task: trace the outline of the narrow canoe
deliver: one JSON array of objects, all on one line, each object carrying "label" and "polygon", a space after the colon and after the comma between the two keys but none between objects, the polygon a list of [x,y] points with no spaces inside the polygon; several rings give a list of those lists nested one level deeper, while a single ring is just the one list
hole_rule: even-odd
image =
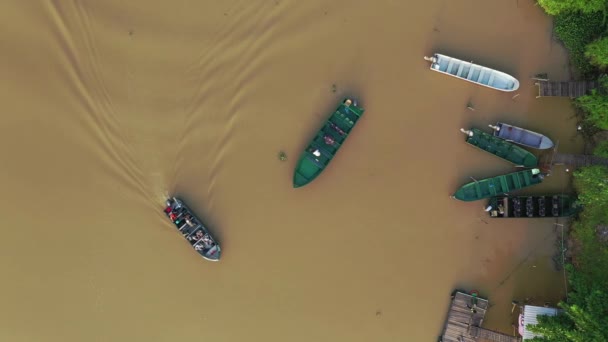
[{"label": "narrow canoe", "polygon": [[515,164],[516,166],[532,168],[537,166],[538,162],[537,157],[528,151],[516,145],[474,128],[470,130],[465,130],[461,128],[461,131],[467,135],[466,142],[482,150]]},{"label": "narrow canoe", "polygon": [[221,249],[219,245],[213,238],[208,230],[186,205],[182,201],[175,197],[171,197],[166,202],[166,206],[164,211],[167,216],[183,236],[200,255],[205,259],[211,261],[219,261],[221,254]]},{"label": "narrow canoe", "polygon": [[544,195],[540,196],[517,196],[513,197],[505,196],[495,196],[490,198],[487,210],[491,218],[535,218],[558,217],[566,217],[574,215],[578,211],[578,207],[569,195]]},{"label": "narrow canoe", "polygon": [[328,165],[342,145],[364,112],[363,108],[357,106],[356,101],[349,99],[345,99],[338,107],[320,129],[301,155],[294,172],[293,183],[294,188],[301,187],[313,181]]},{"label": "narrow canoe", "polygon": [[453,198],[464,201],[474,201],[500,195],[541,183],[543,177],[540,173],[540,170],[535,168],[516,172],[472,182],[464,185],[457,190],[453,196]]},{"label": "narrow canoe", "polygon": [[535,149],[548,149],[554,146],[553,142],[547,137],[541,134],[529,130],[503,123],[497,121],[497,125],[487,125],[493,129],[493,135],[501,139]]},{"label": "narrow canoe", "polygon": [[496,90],[507,92],[516,91],[519,87],[519,81],[512,76],[502,72],[458,59],[437,53],[430,57],[425,56],[424,59],[431,62],[430,69],[437,72],[441,73]]}]

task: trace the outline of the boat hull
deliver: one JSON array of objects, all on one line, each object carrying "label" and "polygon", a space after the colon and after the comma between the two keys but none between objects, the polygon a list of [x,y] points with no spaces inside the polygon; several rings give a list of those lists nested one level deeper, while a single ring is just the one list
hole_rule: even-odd
[{"label": "boat hull", "polygon": [[546,195],[542,196],[516,196],[512,197],[506,196],[494,196],[489,199],[488,215],[492,218],[544,218],[567,217],[574,215],[578,210],[572,198],[568,195]]},{"label": "boat hull", "polygon": [[541,150],[553,148],[554,144],[549,138],[541,134],[525,129],[500,122],[499,122],[494,126],[490,125],[493,130],[493,135],[501,139],[524,146]]},{"label": "boat hull", "polygon": [[327,167],[338,151],[342,146],[356,124],[364,113],[364,109],[356,105],[356,101],[349,99],[345,99],[331,115],[302,153],[294,170],[293,183],[294,188],[302,187],[308,184],[318,177]]},{"label": "boat hull", "polygon": [[213,238],[208,230],[203,224],[185,204],[179,198],[172,197],[167,200],[165,210],[165,214],[183,236],[190,244],[195,251],[205,259],[211,261],[219,261],[221,256],[221,249],[217,241]]},{"label": "boat hull", "polygon": [[430,69],[434,71],[472,83],[493,89],[505,92],[511,92],[516,91],[519,87],[519,81],[514,77],[508,74],[496,70],[441,54],[436,53],[431,57],[425,57],[426,60],[431,62]]},{"label": "boat hull", "polygon": [[468,130],[460,130],[467,135],[466,142],[473,146],[518,166],[530,168],[536,167],[538,164],[538,160],[536,156],[522,148],[516,145],[496,137],[491,134],[487,133],[475,128]]},{"label": "boat hull", "polygon": [[463,201],[475,201],[500,195],[541,183],[543,178],[539,169],[530,169],[485,179],[465,184],[457,190],[453,196],[456,199]]}]

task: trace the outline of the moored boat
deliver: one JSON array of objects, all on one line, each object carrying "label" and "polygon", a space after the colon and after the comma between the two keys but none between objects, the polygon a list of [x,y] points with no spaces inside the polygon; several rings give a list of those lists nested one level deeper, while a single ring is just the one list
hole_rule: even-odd
[{"label": "moored boat", "polygon": [[486,87],[505,92],[511,92],[519,89],[519,81],[511,75],[489,68],[444,55],[436,53],[431,57],[424,56],[424,59],[431,62],[430,69],[434,71],[454,77]]},{"label": "moored boat", "polygon": [[297,164],[294,172],[293,183],[294,188],[301,187],[309,183],[319,176],[328,165],[341,147],[355,125],[363,114],[365,109],[358,107],[356,101],[349,99],[345,99],[338,107],[324,124],[303,152]]},{"label": "moored boat", "polygon": [[543,195],[539,196],[494,196],[490,198],[487,210],[491,218],[535,218],[558,217],[566,217],[571,216],[576,213],[578,209],[573,199],[568,195]]},{"label": "moored boat", "polygon": [[175,197],[171,197],[166,202],[166,206],[164,211],[166,215],[184,237],[201,256],[207,260],[212,261],[219,261],[221,254],[221,250],[219,245],[213,238],[208,230],[186,205],[182,201]]},{"label": "moored boat", "polygon": [[525,129],[500,122],[495,125],[487,125],[493,129],[493,135],[501,139],[535,149],[548,149],[554,146],[553,142],[547,137],[541,134]]},{"label": "moored boat", "polygon": [[536,167],[538,163],[538,158],[528,151],[516,145],[474,128],[467,130],[461,128],[460,130],[467,135],[466,142],[473,146],[521,167]]},{"label": "moored boat", "polygon": [[543,178],[539,169],[535,168],[516,172],[508,174],[480,180],[475,180],[460,187],[453,196],[453,198],[464,201],[474,201],[500,195],[541,183]]}]

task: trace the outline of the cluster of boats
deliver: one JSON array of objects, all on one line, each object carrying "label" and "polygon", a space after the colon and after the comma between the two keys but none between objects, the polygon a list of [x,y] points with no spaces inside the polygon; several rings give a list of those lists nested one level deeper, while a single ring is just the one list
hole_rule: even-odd
[{"label": "cluster of boats", "polygon": [[543,175],[538,167],[538,158],[532,153],[518,145],[540,150],[552,148],[554,143],[547,137],[541,134],[505,123],[499,122],[495,125],[489,125],[492,130],[492,134],[484,132],[476,128],[466,130],[461,128],[461,132],[465,133],[467,143],[479,149],[502,159],[518,167],[528,169],[480,180],[475,180],[460,187],[452,197],[464,201],[474,201],[489,198],[489,204],[486,210],[492,218],[527,218],[560,217],[569,216],[575,213],[575,204],[568,195],[517,196],[511,197],[507,195],[514,191],[538,184],[543,181]]},{"label": "cluster of boats", "polygon": [[[461,128],[461,132],[465,134],[467,143],[479,149],[502,159],[524,170],[485,179],[478,180],[465,184],[454,193],[453,198],[464,201],[473,201],[489,198],[489,205],[486,210],[490,213],[490,217],[500,218],[523,217],[556,217],[572,215],[575,211],[573,202],[568,195],[518,196],[510,198],[509,193],[543,182],[543,175],[538,167],[538,158],[532,153],[520,146],[540,150],[550,149],[554,146],[553,142],[547,137],[541,134],[505,123],[499,122],[495,125],[489,125],[493,132],[488,133],[476,128],[466,130]],[[519,89],[519,81],[512,76],[502,72],[444,55],[435,53],[432,57],[423,57],[427,61],[431,62],[430,69],[437,72],[486,87],[505,92],[511,92]]]},{"label": "cluster of boats", "polygon": [[[491,217],[501,218],[516,217],[553,217],[568,216],[574,213],[573,201],[566,195],[520,196],[511,198],[508,193],[541,183],[543,179],[536,156],[520,146],[543,150],[553,148],[553,142],[544,135],[498,121],[497,125],[489,125],[493,133],[488,133],[476,128],[460,129],[466,136],[466,143],[525,169],[516,172],[471,182],[460,187],[452,197],[464,201],[473,201],[489,198],[489,205],[487,209]],[[303,151],[294,170],[293,187],[297,188],[307,185],[319,176],[328,166],[365,111],[354,99],[346,98],[338,106],[321,127]],[[431,63],[431,70],[489,88],[505,92],[512,92],[519,88],[519,81],[506,73],[437,53],[430,57],[423,58]],[[164,212],[177,229],[199,254],[208,260],[216,261],[220,259],[221,249],[208,230],[194,214],[181,200],[171,196],[167,201]]]}]

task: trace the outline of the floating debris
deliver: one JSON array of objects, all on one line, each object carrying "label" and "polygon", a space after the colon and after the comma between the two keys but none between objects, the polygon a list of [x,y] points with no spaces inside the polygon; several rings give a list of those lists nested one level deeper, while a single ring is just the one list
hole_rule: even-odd
[{"label": "floating debris", "polygon": [[280,161],[287,161],[288,157],[287,159],[287,154],[285,152],[281,151],[278,153],[278,157]]}]

